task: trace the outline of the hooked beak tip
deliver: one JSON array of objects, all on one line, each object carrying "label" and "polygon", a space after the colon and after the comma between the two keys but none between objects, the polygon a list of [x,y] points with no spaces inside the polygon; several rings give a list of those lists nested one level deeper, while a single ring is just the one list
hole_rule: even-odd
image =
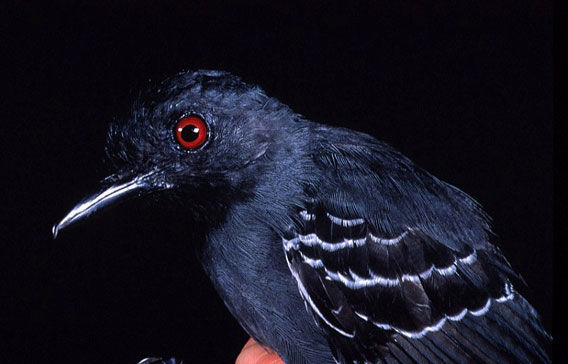
[{"label": "hooked beak tip", "polygon": [[55,224],[54,226],[53,224],[52,231],[52,236],[54,240],[57,238],[59,229],[59,224]]},{"label": "hooked beak tip", "polygon": [[73,223],[74,219],[74,215],[70,215],[73,211],[66,216],[62,219],[52,226],[52,238],[55,240],[58,236],[60,231],[64,229],[68,226]]},{"label": "hooked beak tip", "polygon": [[59,231],[64,229],[88,217],[93,214],[110,206],[113,206],[129,198],[135,197],[139,195],[161,189],[167,189],[173,186],[156,179],[156,171],[152,171],[121,183],[105,186],[100,192],[88,197],[78,204],[64,217],[52,227],[52,235],[53,239],[57,238]]}]

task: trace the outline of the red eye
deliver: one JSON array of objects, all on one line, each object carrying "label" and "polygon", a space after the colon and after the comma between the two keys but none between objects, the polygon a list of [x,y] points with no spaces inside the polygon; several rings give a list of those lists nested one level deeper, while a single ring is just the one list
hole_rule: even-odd
[{"label": "red eye", "polygon": [[183,118],[178,121],[175,127],[174,133],[177,141],[183,148],[190,150],[194,150],[202,146],[206,142],[208,133],[207,125],[203,119],[196,115],[192,115]]}]

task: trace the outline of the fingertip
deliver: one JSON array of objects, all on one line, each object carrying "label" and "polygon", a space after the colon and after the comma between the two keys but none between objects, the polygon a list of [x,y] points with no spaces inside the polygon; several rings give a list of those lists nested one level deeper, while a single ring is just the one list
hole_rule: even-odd
[{"label": "fingertip", "polygon": [[258,345],[256,341],[251,337],[245,344],[242,350],[244,350],[253,345]]},{"label": "fingertip", "polygon": [[251,338],[247,342],[244,346],[236,360],[235,364],[283,364],[282,360],[278,356],[277,354],[273,352],[266,349]]}]

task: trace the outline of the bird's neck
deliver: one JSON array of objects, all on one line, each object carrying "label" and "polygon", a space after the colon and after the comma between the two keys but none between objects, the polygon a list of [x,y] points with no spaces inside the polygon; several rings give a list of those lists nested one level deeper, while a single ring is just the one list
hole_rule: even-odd
[{"label": "bird's neck", "polygon": [[[284,232],[291,227],[298,208],[306,203],[305,188],[300,177],[296,177],[301,173],[296,166],[280,166],[287,172],[275,170],[265,175],[257,181],[253,191],[227,207],[223,214],[217,216],[217,224],[210,226],[205,243],[202,250],[202,262],[211,279],[215,280],[215,274],[231,273],[233,277],[237,277],[243,272],[252,272],[259,275],[276,262],[285,263],[281,266],[287,269],[283,255],[281,238]],[[242,282],[247,281],[241,276]]]},{"label": "bird's neck", "polygon": [[291,227],[298,208],[306,203],[305,190],[308,176],[317,174],[305,150],[288,150],[272,156],[277,160],[258,174],[250,174],[255,181],[254,186],[246,198],[230,205],[225,214],[223,222],[209,231],[206,243],[201,252],[201,261],[206,272],[231,311],[233,306],[238,306],[238,311],[243,306],[254,306],[262,303],[272,306],[275,302],[261,302],[272,297],[254,296],[257,292],[264,292],[266,287],[279,285],[285,289],[294,289],[294,282],[289,273],[284,256],[282,241],[282,233]]}]

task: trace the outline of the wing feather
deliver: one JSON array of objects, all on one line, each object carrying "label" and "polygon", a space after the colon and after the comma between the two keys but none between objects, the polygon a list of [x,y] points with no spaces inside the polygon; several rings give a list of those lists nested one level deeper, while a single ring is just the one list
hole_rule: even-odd
[{"label": "wing feather", "polygon": [[[373,363],[385,361],[388,356],[402,363],[455,362],[497,363],[518,361],[517,354],[528,358],[527,350],[539,351],[539,338],[543,332],[533,315],[518,316],[518,305],[508,306],[508,301],[519,300],[501,259],[494,258],[495,250],[463,246],[453,250],[417,228],[409,227],[395,235],[381,234],[364,219],[343,218],[320,207],[299,211],[303,223],[282,242],[290,269],[298,283],[300,293],[317,323],[327,331],[336,358],[340,363],[365,362]],[[504,352],[487,339],[480,326],[471,325],[480,316],[485,326],[504,325],[510,319],[518,328],[509,327],[503,332],[508,337],[502,340],[506,347],[524,342],[514,353]],[[535,356],[546,363],[546,354]]]},{"label": "wing feather", "polygon": [[400,153],[368,136],[348,131],[319,129],[312,143],[314,161],[320,168],[321,182],[306,185],[307,201],[297,213],[296,224],[282,234],[285,255],[300,292],[318,325],[327,332],[328,343],[339,363],[412,363],[416,362],[477,363],[484,362],[513,363],[550,362],[542,347],[549,338],[543,329],[534,310],[513,288],[512,282],[520,280],[499,250],[490,243],[491,235],[488,218],[476,202],[460,190],[441,181],[417,167]]}]

